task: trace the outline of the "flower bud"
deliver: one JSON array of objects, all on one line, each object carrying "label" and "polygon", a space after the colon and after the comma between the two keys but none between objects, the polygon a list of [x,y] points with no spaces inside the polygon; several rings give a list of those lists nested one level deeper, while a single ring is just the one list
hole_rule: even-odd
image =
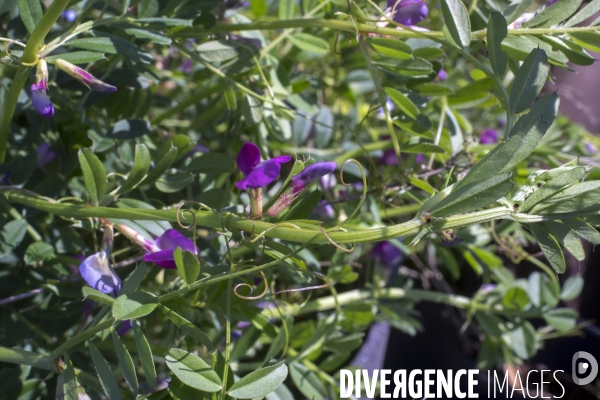
[{"label": "flower bud", "polygon": [[36,78],[36,83],[31,86],[31,98],[32,104],[36,112],[47,118],[51,118],[54,114],[54,108],[46,92],[47,88],[48,75],[47,62],[41,58],[37,63]]},{"label": "flower bud", "polygon": [[117,91],[117,88],[111,85],[105,83],[96,78],[92,75],[86,71],[62,59],[56,59],[56,66],[71,76],[85,85],[90,89],[96,91],[105,93]]}]

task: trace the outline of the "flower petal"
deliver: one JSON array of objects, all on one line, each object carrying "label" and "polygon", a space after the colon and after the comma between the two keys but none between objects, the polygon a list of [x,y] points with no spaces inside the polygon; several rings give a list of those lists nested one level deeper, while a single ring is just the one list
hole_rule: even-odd
[{"label": "flower petal", "polygon": [[310,183],[314,180],[319,178],[332,172],[337,168],[337,163],[333,162],[317,162],[317,163],[310,165],[303,170],[298,174],[292,178],[291,182],[291,186],[293,189],[293,193],[296,193],[302,190]]},{"label": "flower petal", "polygon": [[260,162],[261,155],[260,150],[256,145],[250,142],[246,142],[242,147],[238,153],[236,160],[238,168],[246,175],[249,175],[251,172]]},{"label": "flower petal", "polygon": [[45,90],[38,90],[33,88],[37,85],[33,84],[32,87],[31,98],[32,104],[36,112],[40,114],[46,118],[51,118],[54,114],[54,108],[52,103]]},{"label": "flower petal", "polygon": [[109,265],[108,255],[104,252],[100,252],[86,258],[82,263],[79,268],[81,276],[90,286],[99,291],[106,294],[113,294],[117,296],[121,289],[121,281],[119,277]]},{"label": "flower petal", "polygon": [[410,26],[416,25],[428,15],[428,6],[421,0],[402,0],[398,1],[388,0],[388,4],[394,11],[393,20],[403,25]]},{"label": "flower petal", "polygon": [[246,190],[249,188],[254,188],[254,189],[263,187],[271,183],[279,177],[282,162],[288,162],[281,160],[287,156],[282,156],[262,162],[257,166],[243,179],[237,182],[236,185],[240,190]]},{"label": "flower petal", "polygon": [[162,250],[174,250],[178,247],[180,247],[184,250],[194,253],[194,245],[193,241],[174,229],[167,229],[165,233],[155,240],[155,244]]},{"label": "flower petal", "polygon": [[144,261],[151,262],[163,268],[170,269],[175,269],[176,267],[173,256],[174,250],[162,250],[160,251],[144,255]]}]

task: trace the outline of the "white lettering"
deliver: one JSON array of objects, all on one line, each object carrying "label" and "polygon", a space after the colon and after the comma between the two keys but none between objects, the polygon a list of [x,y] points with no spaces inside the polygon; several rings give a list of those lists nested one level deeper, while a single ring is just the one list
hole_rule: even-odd
[{"label": "white lettering", "polygon": [[[537,398],[539,393],[539,385],[535,379],[531,383],[529,380],[529,375],[533,372],[537,373],[539,371],[535,370],[532,370],[528,372],[526,379],[526,392],[528,397],[531,398]],[[532,387],[530,386],[534,386],[536,390],[534,395],[533,397],[529,391],[529,387]]]},{"label": "white lettering", "polygon": [[[353,380],[353,375],[351,371],[344,369],[340,370],[340,398],[350,398],[352,394]],[[348,386],[346,386],[346,381],[348,382]]]},{"label": "white lettering", "polygon": [[[396,370],[393,377],[394,381],[395,388],[393,394],[393,398],[406,398],[407,396],[406,379],[406,370]],[[399,397],[400,388],[401,390],[402,388],[401,397]]]},{"label": "white lettering", "polygon": [[[411,372],[409,376],[409,381],[408,385],[409,391],[409,395],[413,398],[421,398],[422,396],[422,382],[420,379],[415,382],[415,376],[418,375],[422,375],[422,371],[419,369],[411,371]],[[417,390],[414,390],[416,386]]]},{"label": "white lettering", "polygon": [[519,370],[516,370],[516,373],[515,378],[513,382],[512,389],[510,397],[512,398],[514,393],[514,391],[522,391],[522,396],[525,397],[525,390],[523,389],[522,380],[521,381]]},{"label": "white lettering", "polygon": [[453,397],[452,384],[452,370],[447,370],[447,377],[445,377],[442,370],[437,370],[437,377],[436,375],[437,383],[437,398],[443,398],[442,389],[443,389],[446,397],[451,398]]},{"label": "white lettering", "polygon": [[387,375],[391,375],[391,370],[387,369],[383,369],[382,371],[381,369],[380,380],[380,398],[391,398],[391,394],[387,392],[387,386],[391,383],[390,379],[387,379]]},{"label": "white lettering", "polygon": [[460,378],[462,375],[466,375],[466,371],[464,370],[459,370],[456,374],[454,380],[454,389],[456,397],[461,399],[466,397],[466,393],[460,391]]},{"label": "white lettering", "polygon": [[552,371],[550,370],[541,370],[541,385],[540,390],[541,394],[541,398],[553,398],[551,397],[545,397],[544,394],[544,383],[550,383],[550,381],[547,382],[543,380],[545,371],[550,372]]},{"label": "white lettering", "polygon": [[373,371],[373,375],[372,380],[369,380],[368,374],[368,370],[363,370],[363,377],[366,395],[369,398],[374,398],[375,396],[375,392],[379,370],[378,371],[377,369]]},{"label": "white lettering", "polygon": [[500,390],[500,393],[503,393],[504,387],[504,386],[506,383],[507,393],[508,396],[508,378],[505,372],[504,377],[504,378],[502,382],[502,386],[499,385],[498,377],[496,371],[494,371],[494,378],[493,382],[494,390],[494,397],[496,397],[496,386],[498,386]]},{"label": "white lettering", "polygon": [[475,376],[479,374],[479,370],[474,370],[470,369],[469,371],[468,369],[468,397],[471,398],[479,398],[478,394],[473,393],[476,385],[477,387],[478,383],[478,382]]},{"label": "white lettering", "polygon": [[553,376],[556,382],[560,385],[562,389],[562,393],[561,396],[557,397],[558,396],[552,396],[555,398],[562,398],[565,394],[565,389],[564,387],[556,377],[556,373],[559,372],[565,372],[562,370],[558,370],[553,373]]},{"label": "white lettering", "polygon": [[435,375],[436,371],[432,369],[427,369],[425,370],[424,371],[424,397],[429,398],[434,398],[435,394],[431,392],[430,391],[430,386],[434,384],[435,382],[431,375]]}]

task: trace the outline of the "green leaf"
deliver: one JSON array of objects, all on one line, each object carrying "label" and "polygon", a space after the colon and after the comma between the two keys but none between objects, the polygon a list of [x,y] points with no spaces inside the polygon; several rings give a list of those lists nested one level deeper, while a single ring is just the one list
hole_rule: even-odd
[{"label": "green leaf", "polygon": [[508,140],[498,145],[473,167],[465,177],[456,184],[457,188],[463,186],[472,182],[482,180],[511,170],[514,166],[528,157],[533,151],[548,129],[555,119],[558,109],[558,96],[553,93],[544,96],[535,102],[530,112],[519,119],[510,132]]},{"label": "green leaf", "polygon": [[256,17],[260,17],[266,14],[268,7],[266,0],[250,0],[250,4],[252,12],[254,13]]},{"label": "green leaf", "polygon": [[574,14],[579,8],[583,1],[584,0],[560,0],[550,7],[547,7],[538,13],[530,20],[522,24],[523,28],[542,27],[549,27],[557,24],[565,20]]},{"label": "green leaf", "polygon": [[104,53],[89,51],[74,51],[68,53],[46,57],[46,60],[50,62],[54,62],[58,59],[62,59],[76,65],[88,64],[105,58]]},{"label": "green leaf", "polygon": [[246,399],[260,398],[274,391],[286,378],[288,374],[288,367],[282,362],[271,366],[259,369],[245,376],[233,384],[227,393],[233,398]]},{"label": "green leaf", "polygon": [[141,186],[152,182],[159,178],[174,162],[177,156],[178,152],[177,147],[171,147],[163,157],[161,157],[154,167],[139,184]]},{"label": "green leaf", "polygon": [[507,21],[509,24],[513,22],[530,8],[534,1],[535,0],[521,0],[511,13],[508,18]]},{"label": "green leaf", "polygon": [[152,350],[137,321],[133,320],[132,323],[135,341],[138,352],[138,357],[140,360],[142,367],[142,369],[151,388],[155,387],[157,383],[157,377],[152,354]]},{"label": "green leaf", "polygon": [[70,47],[74,47],[97,52],[112,54],[118,54],[122,55],[135,63],[148,64],[152,61],[152,57],[150,54],[146,53],[129,41],[116,35],[98,31],[93,31],[94,37],[90,37],[70,40],[64,45]]},{"label": "green leaf", "polygon": [[227,110],[232,111],[237,110],[237,97],[233,85],[229,84],[228,80],[223,79],[219,79],[219,85],[227,106]]},{"label": "green leaf", "polygon": [[503,307],[510,309],[516,310],[520,310],[524,308],[528,304],[530,300],[526,292],[523,288],[519,287],[510,287],[504,294],[502,298],[502,303]]},{"label": "green leaf", "polygon": [[600,202],[600,181],[585,181],[568,187],[539,203],[530,212],[534,214],[556,214],[573,212],[578,211],[597,204]]},{"label": "green leaf", "polygon": [[534,49],[525,60],[519,69],[515,77],[510,97],[510,109],[512,113],[520,113],[530,106],[541,91],[547,79],[549,68],[547,55],[542,49]]},{"label": "green leaf", "polygon": [[567,57],[569,61],[577,65],[587,66],[592,64],[596,61],[595,58],[588,54],[584,48],[568,39],[545,35],[541,37],[545,42],[550,44],[552,48],[561,52]]},{"label": "green leaf", "polygon": [[114,329],[111,329],[111,332],[114,346],[117,356],[121,370],[126,381],[132,392],[134,397],[138,395],[139,389],[138,382],[135,367],[132,358],[129,352]]},{"label": "green leaf", "polygon": [[158,305],[158,298],[153,294],[145,292],[133,292],[118,296],[112,308],[113,317],[117,320],[128,320],[142,317],[151,313]]},{"label": "green leaf", "polygon": [[498,174],[489,178],[466,185],[454,190],[448,196],[431,208],[430,212],[432,216],[439,217],[468,212],[476,210],[499,199],[507,193],[513,188],[514,184],[510,179],[512,173]]},{"label": "green leaf", "polygon": [[242,102],[242,112],[246,124],[251,127],[256,125],[260,123],[262,119],[262,108],[261,104],[257,99],[250,95],[246,95]]},{"label": "green leaf", "polygon": [[295,1],[293,0],[279,0],[279,7],[278,12],[279,20],[288,20],[293,18],[295,9]]},{"label": "green leaf", "polygon": [[24,256],[24,260],[26,264],[31,265],[55,258],[54,247],[47,243],[43,242],[35,242],[28,247]]},{"label": "green leaf", "polygon": [[131,171],[128,175],[125,181],[118,190],[117,194],[127,193],[133,189],[144,179],[150,168],[151,159],[147,147],[143,144],[136,144],[135,151],[134,163]]},{"label": "green leaf", "polygon": [[572,32],[568,34],[574,41],[583,47],[592,51],[600,52],[600,33],[592,32]]},{"label": "green leaf", "polygon": [[85,298],[90,298],[95,301],[99,303],[111,306],[115,303],[115,299],[112,297],[88,286],[83,286],[82,291]]},{"label": "green leaf", "polygon": [[128,25],[128,27],[122,30],[128,35],[130,35],[138,39],[149,41],[153,43],[165,45],[169,45],[173,42],[170,38],[153,30],[146,28],[142,28]]},{"label": "green leaf", "polygon": [[106,193],[107,185],[106,171],[102,163],[92,151],[86,148],[82,148],[78,154],[79,162],[81,167],[86,188],[93,203],[97,205],[104,195]]},{"label": "green leaf", "polygon": [[567,279],[567,280],[563,285],[561,293],[560,298],[565,301],[569,301],[573,300],[579,296],[583,288],[584,284],[584,280],[581,275],[578,274]]},{"label": "green leaf", "polygon": [[588,5],[582,8],[565,23],[561,26],[565,28],[567,27],[571,27],[576,25],[591,17],[599,11],[600,11],[600,0],[592,0]]},{"label": "green leaf", "polygon": [[578,167],[559,174],[546,182],[539,188],[529,196],[524,201],[520,208],[522,212],[528,211],[540,202],[557,193],[568,185],[576,182],[587,174],[587,171],[585,167]]},{"label": "green leaf", "polygon": [[91,341],[88,341],[88,346],[94,367],[96,371],[105,394],[109,400],[121,400],[122,398],[117,382],[108,363],[102,355],[96,348]]},{"label": "green leaf", "polygon": [[196,50],[202,59],[209,62],[223,62],[239,56],[241,49],[239,43],[232,41],[216,40],[203,43],[196,48]]},{"label": "green leaf", "polygon": [[188,320],[161,304],[159,308],[174,324],[184,331],[186,335],[190,336],[196,340],[200,343],[204,345],[210,350],[213,348],[212,342],[206,335],[206,334]]},{"label": "green leaf", "polygon": [[43,15],[43,11],[41,5],[40,0],[17,0],[17,2],[21,19],[29,32],[32,33],[37,25],[41,19]]},{"label": "green leaf", "polygon": [[140,263],[136,268],[127,278],[124,282],[121,290],[119,295],[125,295],[136,291],[140,284],[145,274],[148,269],[147,265],[144,263]]},{"label": "green leaf", "polygon": [[471,26],[469,16],[466,8],[461,0],[442,0],[442,12],[445,24],[454,42],[461,47],[465,48],[469,46],[471,39]]},{"label": "green leaf", "polygon": [[339,354],[344,354],[353,351],[357,349],[362,345],[363,341],[364,333],[360,332],[361,333],[347,334],[349,335],[338,337],[340,338],[329,339],[325,342],[324,346],[329,350]]},{"label": "green leaf", "polygon": [[583,220],[579,219],[564,219],[563,223],[567,226],[580,237],[591,243],[596,247],[600,242],[600,233],[592,226]]},{"label": "green leaf", "polygon": [[314,53],[324,54],[329,52],[329,43],[323,39],[319,37],[306,33],[294,33],[289,36],[289,40],[297,47],[301,50]]},{"label": "green leaf", "polygon": [[137,15],[138,18],[142,18],[153,17],[158,13],[159,9],[159,0],[140,0],[138,4]]},{"label": "green leaf", "polygon": [[17,219],[9,222],[4,225],[0,234],[2,241],[11,248],[15,248],[21,243],[25,236],[27,229],[28,224],[26,219]]},{"label": "green leaf", "polygon": [[405,142],[401,146],[401,152],[404,153],[422,154],[437,153],[441,154],[446,153],[445,149],[442,147],[434,144],[432,140],[416,136]]},{"label": "green leaf", "polygon": [[367,41],[376,52],[384,56],[400,60],[408,60],[413,58],[413,51],[412,47],[407,44],[403,41],[399,39],[383,38],[368,38]]},{"label": "green leaf", "polygon": [[441,84],[431,83],[424,83],[414,86],[412,89],[419,93],[420,95],[425,96],[448,96],[454,94],[454,91],[450,88]]},{"label": "green leaf", "polygon": [[200,265],[199,261],[195,255],[191,252],[186,250],[182,250],[181,247],[177,247],[174,252],[174,260],[176,264],[177,269],[187,285],[189,285],[194,282],[197,278],[200,271]]},{"label": "green leaf", "polygon": [[416,119],[420,112],[416,105],[414,105],[410,99],[405,95],[401,92],[395,89],[386,86],[385,91],[386,93],[395,104],[405,113],[411,118]]},{"label": "green leaf", "polygon": [[422,47],[420,48],[413,49],[413,54],[415,58],[421,58],[427,60],[437,60],[443,57],[445,53],[442,49],[434,47]]},{"label": "green leaf", "polygon": [[326,106],[322,106],[317,114],[314,118],[314,133],[316,138],[317,148],[326,148],[330,143],[334,133],[335,123],[335,119],[330,107]]},{"label": "green leaf", "polygon": [[151,127],[149,121],[144,119],[122,119],[124,120],[117,121],[106,134],[109,137],[115,139],[132,139],[143,136],[151,132]]},{"label": "green leaf", "polygon": [[496,75],[501,76],[505,73],[507,65],[507,53],[503,51],[501,46],[502,42],[507,36],[507,22],[503,15],[498,12],[492,12],[490,15],[487,28],[487,43],[490,60],[493,71]]},{"label": "green leaf", "polygon": [[430,75],[433,71],[433,67],[431,63],[421,58],[416,58],[413,60],[397,60],[389,58],[381,59],[373,62],[373,64],[388,72],[404,76],[423,76]]},{"label": "green leaf", "polygon": [[190,185],[194,181],[194,177],[192,174],[185,172],[177,172],[173,173],[169,173],[161,176],[155,183],[155,187],[159,190],[164,193],[174,193],[184,189]]},{"label": "green leaf", "polygon": [[539,223],[539,224],[557,239],[558,242],[565,248],[579,261],[583,261],[585,258],[585,252],[578,236],[566,225],[556,221],[547,221]]},{"label": "green leaf", "polygon": [[64,368],[63,372],[64,376],[64,382],[62,390],[63,390],[64,400],[79,400],[79,395],[77,382],[74,368],[68,354],[65,354],[64,361]]},{"label": "green leaf", "polygon": [[560,308],[556,309],[550,310],[544,313],[544,318],[547,323],[555,328],[559,332],[564,332],[572,329],[576,326],[578,314],[575,310],[568,308]]},{"label": "green leaf", "polygon": [[215,174],[235,172],[235,159],[223,153],[212,152],[210,153],[204,154],[192,161],[187,168],[188,171],[196,173]]},{"label": "green leaf", "polygon": [[314,400],[323,400],[329,397],[329,394],[324,384],[322,383],[317,374],[309,370],[302,364],[295,362],[290,365],[290,375],[296,387],[306,398]]},{"label": "green leaf", "polygon": [[291,220],[300,220],[308,218],[310,215],[318,205],[322,197],[323,192],[317,189],[303,197],[300,201],[296,203],[284,217],[282,220],[290,221]]},{"label": "green leaf", "polygon": [[194,388],[210,393],[218,392],[222,388],[222,383],[216,372],[202,359],[196,355],[180,349],[172,348],[168,352],[165,358],[168,367],[183,383]]},{"label": "green leaf", "polygon": [[550,234],[538,224],[530,224],[529,226],[543,253],[553,269],[558,273],[564,273],[566,269],[566,264],[562,250],[556,238]]}]

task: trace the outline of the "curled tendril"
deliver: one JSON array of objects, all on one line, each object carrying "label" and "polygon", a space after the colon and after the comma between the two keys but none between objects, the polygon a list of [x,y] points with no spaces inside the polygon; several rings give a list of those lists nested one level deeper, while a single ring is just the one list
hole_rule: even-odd
[{"label": "curled tendril", "polygon": [[[320,220],[318,226],[321,232],[325,237],[328,241],[330,243],[335,247],[345,252],[350,253],[354,251],[354,243],[350,249],[347,249],[341,246],[331,239],[327,232],[322,226]],[[342,229],[342,231],[347,231],[343,229]]]},{"label": "curled tendril", "polygon": [[[185,201],[183,200],[178,203],[176,210],[176,220],[179,226],[183,229],[187,229],[193,227],[192,236],[193,234],[194,253],[197,254],[198,250],[196,246],[196,213],[192,210],[188,209],[182,210],[182,207],[187,204],[195,204],[199,205],[199,209],[203,208],[212,211],[212,209],[202,203],[194,201]],[[188,214],[191,215],[192,223],[186,226],[182,223],[180,218],[185,218],[186,213],[190,213]]]},{"label": "curled tendril", "polygon": [[350,184],[345,182],[343,178],[343,173],[345,168],[348,163],[353,162],[358,166],[361,172],[363,186],[362,191],[362,195],[360,200],[358,204],[353,211],[340,225],[341,227],[345,224],[358,213],[367,196],[367,184],[366,175],[364,170],[360,162],[355,159],[350,159],[344,162],[340,170],[340,182],[345,186],[350,186]]},{"label": "curled tendril", "polygon": [[220,213],[220,219],[221,229],[223,232],[227,232],[231,231],[227,228],[227,221],[233,216],[235,216],[236,215],[230,212]]},{"label": "curled tendril", "polygon": [[250,290],[250,295],[253,293],[254,289],[250,284],[245,283],[241,283],[236,285],[233,290],[235,296],[242,299],[247,300],[256,300],[260,299],[266,295],[269,287],[268,281],[266,276],[263,271],[259,271],[263,279],[265,287],[262,293],[256,296],[243,296],[238,293],[238,289],[242,287],[248,287]]},{"label": "curled tendril", "polygon": [[287,222],[280,222],[282,223],[277,223],[266,229],[248,242],[252,243],[256,242],[259,239],[263,237],[270,231],[279,227],[284,227],[282,226],[291,227],[299,230],[303,230],[300,227],[294,224]]},{"label": "curled tendril", "polygon": [[301,272],[307,273],[318,279],[322,279],[325,283],[318,285],[314,285],[300,288],[288,289],[281,290],[274,293],[273,292],[273,296],[283,293],[298,292],[309,291],[326,288],[330,286],[331,284],[330,280],[324,275],[320,273],[312,271],[296,268],[286,264],[287,267]]},{"label": "curled tendril", "polygon": [[19,60],[15,58],[10,54],[9,49],[12,44],[16,44],[22,47],[26,47],[26,45],[21,42],[17,40],[10,40],[6,42],[4,46],[4,50],[6,54],[11,60],[26,66],[34,66],[37,64],[37,60],[32,64],[19,62]]}]

